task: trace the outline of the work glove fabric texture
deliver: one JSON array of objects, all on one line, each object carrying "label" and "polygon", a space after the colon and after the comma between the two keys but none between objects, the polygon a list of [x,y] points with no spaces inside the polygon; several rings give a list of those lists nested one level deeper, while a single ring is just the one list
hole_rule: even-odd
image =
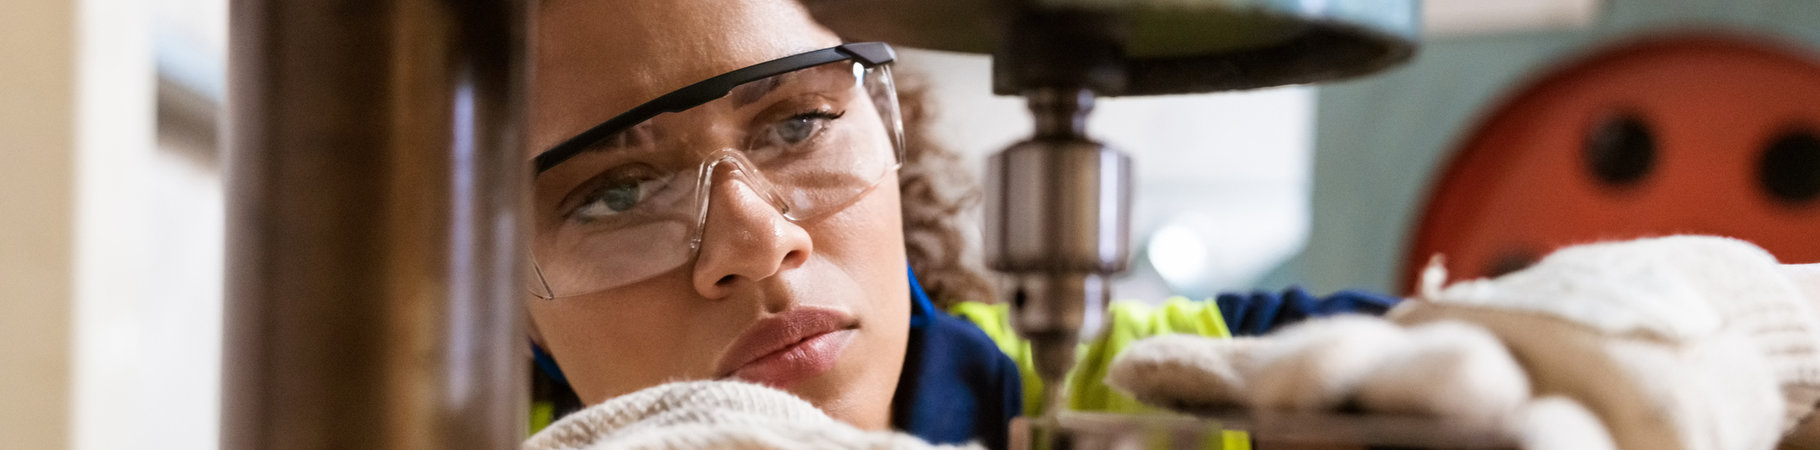
[{"label": "work glove fabric texture", "polygon": [[687,381],[661,385],[620,396],[571,414],[528,439],[520,448],[527,450],[670,449],[676,450],[737,449],[871,449],[886,450],[977,449],[981,446],[936,446],[904,433],[862,430],[833,419],[809,403],[786,392],[755,384],[736,381]]},{"label": "work glove fabric texture", "polygon": [[1312,320],[1263,337],[1220,340],[1186,336],[1164,336],[1133,344],[1111,364],[1106,383],[1144,402],[1168,408],[1240,407],[1306,411],[1353,409],[1370,412],[1437,416],[1512,434],[1525,448],[1742,450],[1771,449],[1810,415],[1820,395],[1820,334],[1807,285],[1820,279],[1796,277],[1764,250],[1741,241],[1716,237],[1681,236],[1571,247],[1557,251],[1529,268],[1495,279],[1466,281],[1442,288],[1443,269],[1427,269],[1421,294],[1391,310],[1384,318],[1352,317]]}]

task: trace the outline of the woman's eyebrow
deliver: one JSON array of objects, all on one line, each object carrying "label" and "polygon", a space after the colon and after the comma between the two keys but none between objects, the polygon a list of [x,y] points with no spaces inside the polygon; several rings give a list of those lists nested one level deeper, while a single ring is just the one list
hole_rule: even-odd
[{"label": "woman's eyebrow", "polygon": [[754,81],[735,87],[728,95],[737,107],[744,107],[760,100],[785,85],[808,83],[823,83],[825,78],[839,74],[846,73],[840,64],[830,64],[811,67],[781,74]]},{"label": "woman's eyebrow", "polygon": [[654,132],[651,122],[647,120],[627,128],[615,131],[603,138],[582,148],[580,152],[594,154],[624,150],[630,146],[625,140],[637,138],[628,133],[645,132],[644,139],[654,139],[649,134]]},{"label": "woman's eyebrow", "polygon": [[[801,70],[775,75],[734,87],[728,94],[737,107],[744,107],[759,101],[782,86],[796,81],[819,70],[827,70],[820,67],[812,67]],[[628,128],[616,131],[597,141],[582,148],[581,153],[601,153],[624,149],[626,145],[613,145],[619,144],[624,135],[649,126],[648,120]]]},{"label": "woman's eyebrow", "polygon": [[737,106],[743,107],[751,104],[765,97],[791,78],[795,78],[800,72],[791,72],[766,78],[753,82],[744,84],[735,88],[729,95]]},{"label": "woman's eyebrow", "polygon": [[[735,102],[737,107],[743,107],[756,102],[775,91],[781,86],[795,79],[800,77],[801,71],[776,75],[735,87],[728,95]],[[583,148],[581,152],[592,153],[599,153],[617,150],[625,148],[622,141],[630,133],[643,129],[648,130],[651,124],[648,118],[646,121],[625,129],[618,130],[595,142]]]},{"label": "woman's eyebrow", "polygon": [[595,154],[608,152],[623,149],[623,145],[615,145],[620,138],[621,134],[629,130],[622,130],[606,136],[607,137],[583,147],[579,153],[590,154]]}]

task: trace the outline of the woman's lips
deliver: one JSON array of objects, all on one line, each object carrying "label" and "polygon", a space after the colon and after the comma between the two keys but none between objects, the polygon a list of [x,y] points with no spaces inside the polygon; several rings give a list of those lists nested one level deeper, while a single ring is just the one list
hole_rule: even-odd
[{"label": "woman's lips", "polygon": [[754,323],[737,339],[719,362],[717,371],[724,377],[733,377],[752,382],[783,388],[802,380],[817,376],[831,369],[856,333],[854,319],[846,313],[831,309],[811,307],[797,307]]},{"label": "woman's lips", "polygon": [[732,376],[743,380],[780,388],[786,388],[799,381],[814,377],[831,370],[857,330],[847,329],[817,335],[746,364],[735,371]]}]

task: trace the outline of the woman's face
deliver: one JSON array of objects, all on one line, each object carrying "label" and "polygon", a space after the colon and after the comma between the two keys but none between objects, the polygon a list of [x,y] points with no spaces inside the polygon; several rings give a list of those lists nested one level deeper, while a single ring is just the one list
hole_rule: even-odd
[{"label": "woman's face", "polygon": [[[803,221],[790,221],[757,194],[752,184],[726,170],[717,170],[710,186],[699,250],[690,261],[656,276],[581,295],[527,300],[535,340],[553,355],[584,402],[592,403],[671,380],[737,378],[778,386],[807,399],[837,418],[866,428],[885,428],[906,345],[909,307],[897,182],[893,173],[849,206]],[[772,59],[841,44],[836,36],[813,22],[794,0],[665,0],[544,0],[537,11],[528,157],[646,101],[708,77]],[[535,179],[534,217],[540,234],[570,220],[563,204],[595,176],[565,164]],[[677,160],[715,149],[668,145]]]}]

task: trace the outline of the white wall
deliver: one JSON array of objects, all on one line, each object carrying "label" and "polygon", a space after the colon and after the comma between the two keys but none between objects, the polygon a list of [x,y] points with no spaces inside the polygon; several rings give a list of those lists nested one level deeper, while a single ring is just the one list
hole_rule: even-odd
[{"label": "white wall", "polygon": [[[83,131],[79,140],[76,289],[72,445],[76,449],[211,449],[218,445],[223,239],[224,223],[221,179],[212,141],[170,138],[167,113],[184,107],[194,121],[197,103],[219,99],[225,32],[224,0],[82,0],[83,47],[80,100]],[[160,81],[193,91],[183,99],[161,98]]]}]

